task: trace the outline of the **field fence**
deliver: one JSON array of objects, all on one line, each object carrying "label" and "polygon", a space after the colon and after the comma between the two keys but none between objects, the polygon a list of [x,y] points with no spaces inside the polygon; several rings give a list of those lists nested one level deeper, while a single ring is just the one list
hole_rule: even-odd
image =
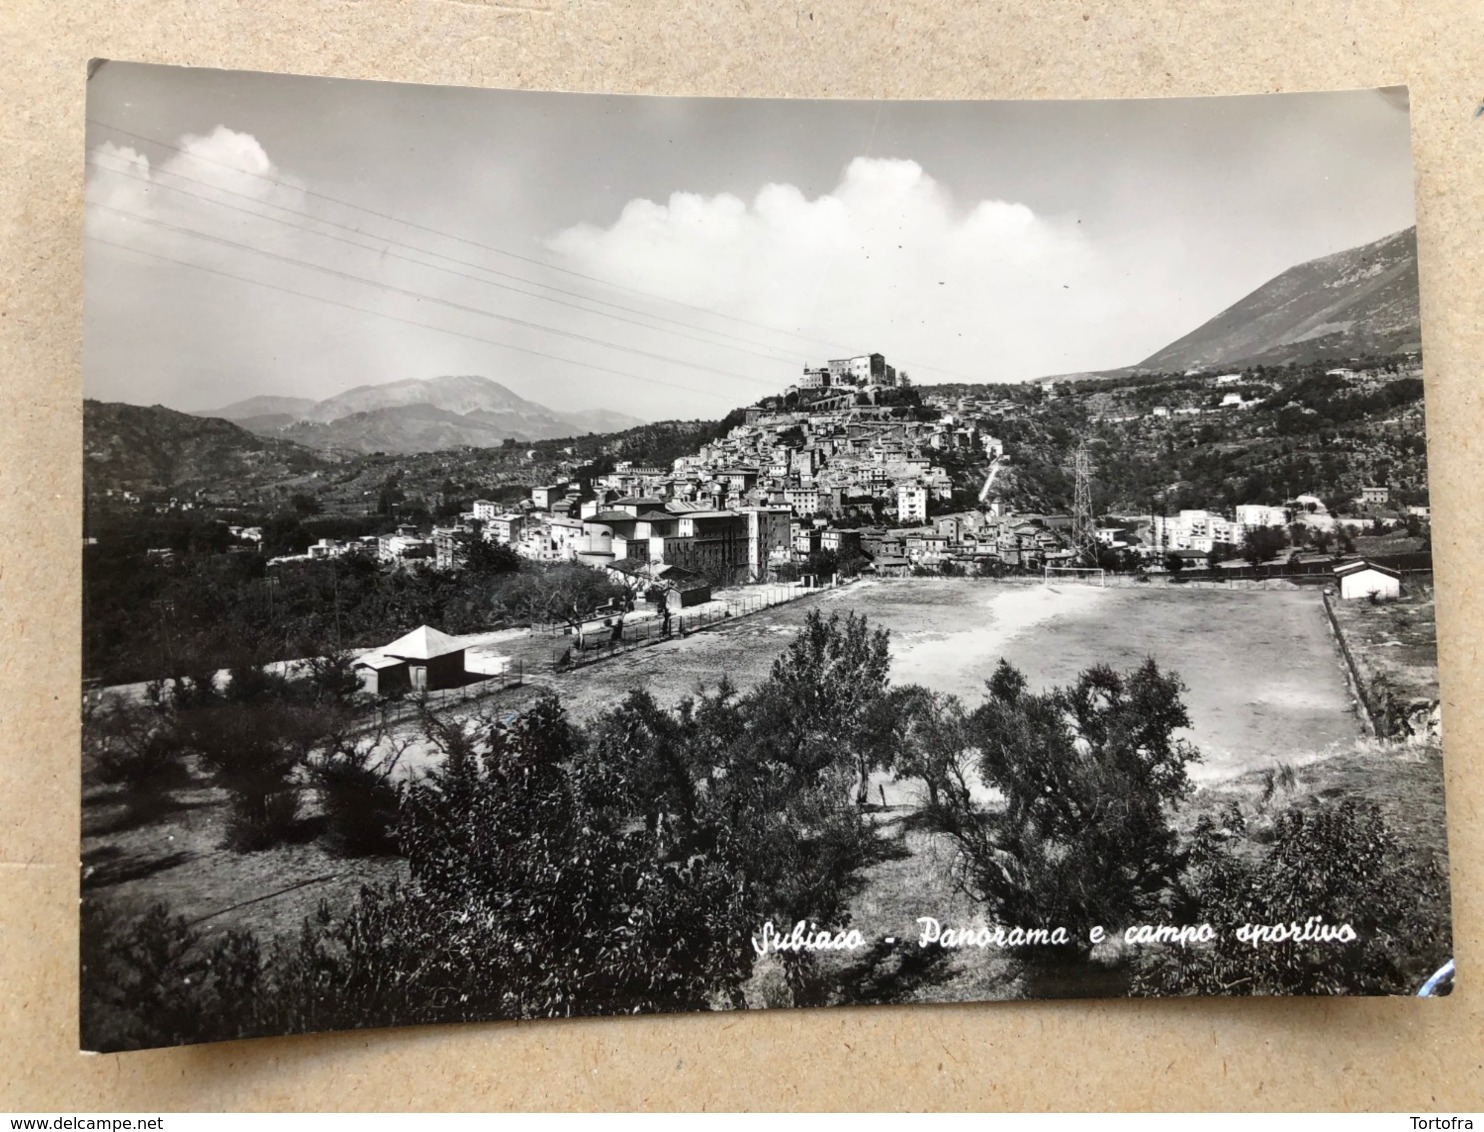
[{"label": "field fence", "polygon": [[385,698],[378,700],[375,706],[376,718],[382,727],[420,716],[425,711],[438,711],[449,707],[473,703],[488,699],[509,688],[524,685],[526,672],[524,660],[515,659],[504,671],[486,676],[478,676],[473,680],[457,687],[412,692],[396,698]]},{"label": "field fence", "polygon": [[771,608],[836,588],[841,583],[834,578],[817,585],[774,585],[758,587],[756,591],[731,595],[689,610],[681,609],[641,620],[622,622],[579,634],[564,626],[567,636],[576,638],[566,645],[552,650],[552,667],[561,670],[579,667],[632,652],[669,639],[682,638],[719,624],[759,613]]}]

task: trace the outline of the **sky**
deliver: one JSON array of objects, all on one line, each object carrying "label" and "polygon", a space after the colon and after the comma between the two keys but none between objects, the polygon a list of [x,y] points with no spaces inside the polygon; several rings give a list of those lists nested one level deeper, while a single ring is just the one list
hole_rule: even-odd
[{"label": "sky", "polygon": [[1134,365],[1292,265],[1377,239],[1415,223],[1406,93],[1393,90],[1132,101],[939,102],[701,99],[476,90],[106,63],[90,79],[87,131],[84,384],[87,397],[202,411],[261,394],[322,399],[356,386],[450,374],[480,374],[557,410],[605,408],[648,419],[714,417],[795,382],[803,366],[878,351],[918,383],[1001,382]]}]

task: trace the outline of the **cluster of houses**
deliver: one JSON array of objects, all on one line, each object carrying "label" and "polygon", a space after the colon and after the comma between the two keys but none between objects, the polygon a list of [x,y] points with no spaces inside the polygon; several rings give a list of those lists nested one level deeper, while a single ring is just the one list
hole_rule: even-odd
[{"label": "cluster of houses", "polygon": [[[826,394],[792,401],[772,397],[746,411],[744,421],[723,437],[661,469],[623,461],[606,474],[533,487],[528,499],[509,507],[480,499],[456,525],[422,534],[407,529],[376,538],[375,554],[384,561],[427,560],[438,566],[455,566],[472,537],[505,544],[536,562],[578,561],[601,569],[624,563],[673,567],[726,584],[767,580],[782,565],[801,562],[821,549],[839,552],[882,544],[884,558],[906,557],[904,531],[926,533],[931,549],[922,550],[914,538],[913,553],[931,557],[939,541],[937,529],[928,527],[930,504],[951,498],[954,480],[932,457],[945,449],[978,447],[997,457],[1004,446],[963,412],[942,411],[935,420],[905,419],[888,406],[872,404],[866,392],[898,387],[907,380],[879,354],[837,360],[807,372],[819,380],[806,386]],[[833,528],[862,513],[869,517],[894,518],[896,530],[877,539],[862,531],[844,539]],[[328,556],[361,548],[327,541],[310,549],[311,556]],[[827,394],[834,389],[850,391],[837,406]]]},{"label": "cluster of houses", "polygon": [[[746,409],[743,424],[664,468],[623,461],[604,474],[537,485],[516,505],[480,500],[454,524],[424,532],[411,527],[347,542],[322,540],[309,549],[308,557],[329,557],[359,551],[389,563],[421,561],[440,568],[457,568],[476,538],[509,546],[524,558],[544,562],[577,562],[607,571],[636,591],[659,588],[681,607],[710,599],[710,586],[769,581],[785,566],[806,567],[823,551],[886,575],[949,565],[1027,570],[1081,564],[1069,516],[1014,514],[992,497],[973,510],[941,513],[956,484],[934,457],[955,448],[984,454],[995,466],[1007,458],[994,422],[1016,409],[1012,399],[927,397],[928,412],[901,413],[899,404],[878,403],[877,394],[908,382],[881,354],[865,354],[804,368],[803,381]],[[1240,547],[1251,529],[1286,526],[1296,512],[1323,507],[1316,498],[1302,496],[1285,507],[1241,505],[1231,517],[1206,509],[1183,510],[1174,516],[1151,515],[1095,530],[1098,545],[1154,564],[1173,554],[1201,559],[1218,546]],[[1247,382],[1247,374],[1214,377],[1217,387]],[[1365,502],[1377,502],[1386,489],[1366,488]]]},{"label": "cluster of houses", "polygon": [[[1203,555],[1208,554],[1218,545],[1241,546],[1248,531],[1271,527],[1284,527],[1290,522],[1290,512],[1286,508],[1257,504],[1244,504],[1236,507],[1234,518],[1229,518],[1205,509],[1186,509],[1173,516],[1153,515],[1150,545],[1155,552],[1182,551],[1196,551]],[[1295,504],[1302,506],[1304,501],[1299,499]]]}]

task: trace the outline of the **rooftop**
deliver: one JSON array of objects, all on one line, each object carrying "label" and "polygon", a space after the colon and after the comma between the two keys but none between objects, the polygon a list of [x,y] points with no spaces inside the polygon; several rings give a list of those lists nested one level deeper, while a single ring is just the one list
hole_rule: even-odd
[{"label": "rooftop", "polygon": [[426,660],[464,650],[464,646],[451,637],[427,625],[423,625],[380,649],[382,654],[401,659]]}]

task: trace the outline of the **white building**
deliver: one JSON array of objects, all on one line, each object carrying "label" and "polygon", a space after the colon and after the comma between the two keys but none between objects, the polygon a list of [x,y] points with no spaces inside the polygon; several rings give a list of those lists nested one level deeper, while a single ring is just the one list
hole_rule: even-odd
[{"label": "white building", "polygon": [[1286,526],[1288,522],[1288,513],[1284,508],[1258,504],[1242,504],[1235,508],[1236,521],[1244,528],[1256,528]]},{"label": "white building", "polygon": [[509,545],[519,541],[525,524],[524,516],[517,513],[505,513],[492,516],[486,520],[485,539]]},{"label": "white building", "polygon": [[897,488],[898,522],[904,525],[924,524],[927,520],[927,507],[928,493],[925,487],[915,484],[903,484]]},{"label": "white building", "polygon": [[1341,598],[1345,600],[1372,598],[1379,600],[1394,600],[1400,596],[1401,583],[1399,572],[1362,560],[1342,564],[1335,568]]},{"label": "white building", "polygon": [[1155,546],[1162,550],[1191,550],[1208,553],[1218,544],[1237,545],[1241,543],[1244,531],[1242,524],[1201,509],[1182,510],[1176,517],[1154,516],[1153,533]]}]

